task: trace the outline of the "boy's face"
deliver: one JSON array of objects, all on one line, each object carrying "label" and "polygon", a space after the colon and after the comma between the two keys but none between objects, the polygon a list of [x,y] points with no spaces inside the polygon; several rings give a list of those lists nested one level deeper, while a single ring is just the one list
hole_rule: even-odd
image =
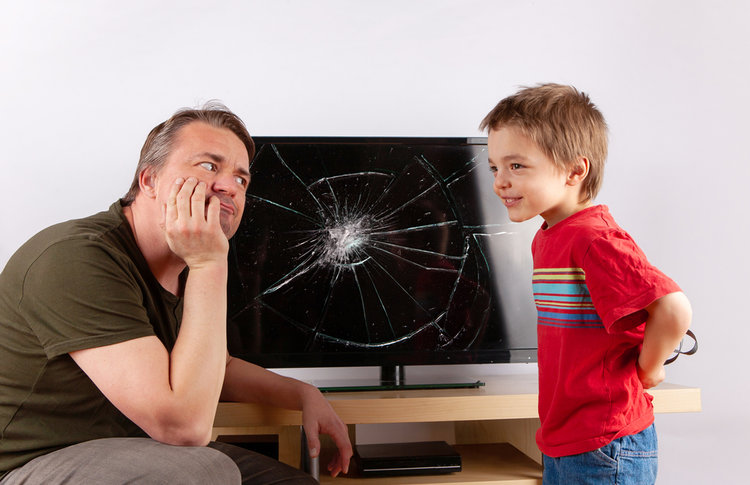
[{"label": "boy's face", "polygon": [[549,227],[589,205],[580,202],[580,186],[576,174],[560,170],[531,139],[521,133],[517,128],[504,126],[496,130],[490,130],[488,140],[489,162],[494,178],[493,188],[508,210],[509,218],[515,222],[522,222],[541,214]]}]

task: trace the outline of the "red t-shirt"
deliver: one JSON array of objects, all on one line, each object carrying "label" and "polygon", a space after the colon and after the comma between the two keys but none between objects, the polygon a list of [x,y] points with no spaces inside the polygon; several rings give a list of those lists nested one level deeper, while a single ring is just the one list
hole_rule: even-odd
[{"label": "red t-shirt", "polygon": [[617,225],[605,205],[588,207],[548,229],[545,223],[537,233],[532,244],[534,264],[534,292],[538,315],[539,412],[542,426],[537,433],[537,443],[543,453],[552,457],[566,456],[595,450],[620,437],[640,432],[653,422],[652,397],[645,392],[637,376],[636,363],[642,342],[647,314],[644,308],[660,297],[680,290],[677,284],[648,262],[644,254],[628,234]]}]

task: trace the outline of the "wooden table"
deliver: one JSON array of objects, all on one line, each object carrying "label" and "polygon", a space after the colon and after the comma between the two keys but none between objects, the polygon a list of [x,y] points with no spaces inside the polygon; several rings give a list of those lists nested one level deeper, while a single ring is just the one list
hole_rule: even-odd
[{"label": "wooden table", "polygon": [[[533,374],[491,376],[484,378],[485,386],[472,389],[443,389],[392,391],[336,392],[326,394],[333,408],[349,427],[352,443],[356,443],[355,424],[453,422],[456,449],[461,453],[463,468],[461,472],[444,475],[358,479],[348,477],[337,479],[339,483],[396,484],[541,484],[541,455],[535,443],[534,435],[539,426],[537,407],[537,376]],[[253,404],[221,402],[218,407],[213,437],[239,435],[277,435],[280,461],[296,466],[300,464],[301,442],[301,412],[286,410]],[[699,412],[701,408],[700,389],[664,383],[649,392],[654,396],[655,413]],[[321,484],[333,481],[321,471]]]}]

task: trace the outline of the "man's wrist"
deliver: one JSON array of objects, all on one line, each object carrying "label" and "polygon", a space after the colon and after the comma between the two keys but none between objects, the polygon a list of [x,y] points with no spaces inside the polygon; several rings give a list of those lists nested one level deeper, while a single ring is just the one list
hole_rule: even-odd
[{"label": "man's wrist", "polygon": [[221,271],[226,272],[228,267],[228,263],[225,256],[220,258],[193,259],[185,262],[190,271],[192,272],[200,270],[209,271]]}]

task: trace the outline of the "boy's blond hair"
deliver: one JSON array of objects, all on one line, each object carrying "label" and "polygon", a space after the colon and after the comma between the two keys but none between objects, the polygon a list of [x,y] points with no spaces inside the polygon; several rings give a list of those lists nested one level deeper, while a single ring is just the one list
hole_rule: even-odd
[{"label": "boy's blond hair", "polygon": [[601,187],[608,143],[606,122],[602,114],[591,101],[588,95],[571,86],[549,83],[531,87],[526,87],[515,94],[501,100],[481,122],[479,130],[495,130],[505,126],[517,128],[539,146],[544,153],[561,169],[568,168],[579,156],[589,159],[589,172],[581,188],[582,201],[593,200]]}]

